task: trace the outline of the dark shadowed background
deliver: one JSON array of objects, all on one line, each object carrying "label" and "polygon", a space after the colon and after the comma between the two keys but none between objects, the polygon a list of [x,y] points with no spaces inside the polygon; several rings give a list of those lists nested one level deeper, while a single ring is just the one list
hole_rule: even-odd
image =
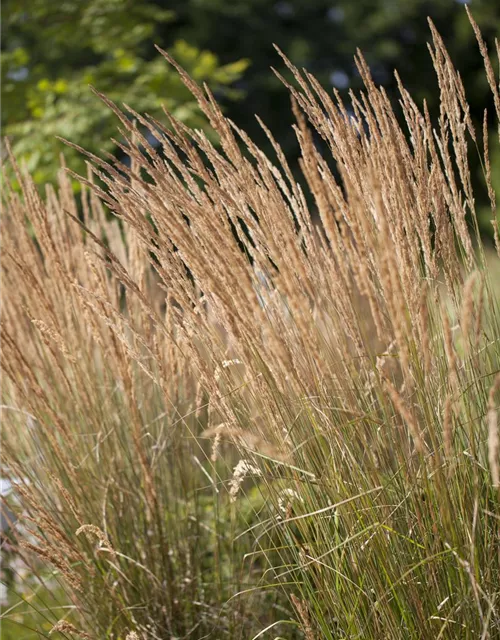
[{"label": "dark shadowed background", "polygon": [[[336,87],[344,96],[361,86],[352,58],[358,46],[365,54],[376,82],[383,84],[397,101],[393,71],[396,66],[406,86],[419,103],[427,98],[432,113],[437,101],[437,86],[426,44],[430,35],[426,16],[431,17],[445,41],[452,58],[461,72],[476,125],[481,126],[483,111],[491,102],[480,55],[462,2],[449,0],[150,0],[141,3],[133,0],[25,0],[8,0],[3,3],[2,38],[2,127],[13,143],[16,154],[26,160],[37,182],[53,181],[59,164],[59,152],[64,151],[67,164],[78,172],[84,170],[82,159],[54,138],[58,134],[94,152],[117,150],[110,138],[116,135],[116,119],[89,89],[90,83],[119,104],[124,102],[138,111],[161,117],[161,104],[191,126],[206,126],[192,98],[154,47],[154,43],[171,52],[196,80],[209,83],[228,116],[249,132],[267,151],[269,147],[253,116],[257,112],[275,135],[294,165],[297,151],[293,131],[288,92],[270,69],[271,65],[289,78],[272,43],[276,43],[295,64],[314,73],[326,88]],[[500,2],[496,0],[469,0],[470,7],[490,47],[495,67],[494,42],[500,26]],[[493,131],[491,145],[494,184],[500,188],[500,156]],[[478,189],[480,203],[485,195]]]}]

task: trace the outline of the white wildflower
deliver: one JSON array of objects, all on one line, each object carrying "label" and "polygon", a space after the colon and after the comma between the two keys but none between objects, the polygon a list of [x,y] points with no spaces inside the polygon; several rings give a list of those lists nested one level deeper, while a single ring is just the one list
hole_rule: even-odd
[{"label": "white wildflower", "polygon": [[304,504],[303,498],[294,490],[290,488],[285,488],[280,494],[278,498],[278,508],[282,513],[286,514],[290,504],[294,501],[297,500]]},{"label": "white wildflower", "polygon": [[220,366],[217,366],[217,367],[214,373],[214,377],[216,381],[220,378],[222,371],[222,369],[225,369],[233,365],[242,365],[243,363],[242,361],[237,358],[233,358],[235,359],[224,360],[222,361]]},{"label": "white wildflower", "polygon": [[[290,488],[286,488],[279,494],[278,499],[278,510],[280,511],[287,517],[290,515],[292,503],[297,500],[304,504],[303,498],[298,494],[298,492]],[[282,518],[281,514],[278,514],[277,518],[280,519]]]},{"label": "white wildflower", "polygon": [[243,480],[249,475],[262,476],[261,470],[246,459],[241,459],[235,467],[234,466],[233,476],[230,482],[230,488],[229,493],[231,502],[235,501]]}]

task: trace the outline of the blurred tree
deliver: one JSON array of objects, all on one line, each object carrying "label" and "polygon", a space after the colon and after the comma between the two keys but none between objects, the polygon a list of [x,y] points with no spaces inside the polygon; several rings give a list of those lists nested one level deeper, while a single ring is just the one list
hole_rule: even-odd
[{"label": "blurred tree", "polygon": [[[148,0],[139,2],[128,0],[4,0],[2,37],[3,132],[14,137],[16,151],[26,157],[39,182],[51,178],[58,163],[57,153],[65,147],[53,138],[57,133],[93,151],[114,149],[109,139],[117,126],[114,117],[87,88],[90,83],[119,103],[125,101],[137,110],[157,114],[161,104],[192,126],[204,126],[191,96],[165,61],[155,53],[154,42],[169,50],[197,80],[205,80],[212,86],[230,118],[245,129],[265,149],[272,153],[253,116],[257,112],[272,130],[293,164],[298,151],[293,131],[288,92],[270,70],[271,65],[290,78],[272,43],[276,43],[296,65],[306,67],[328,88],[336,87],[346,99],[349,89],[360,89],[360,80],[352,60],[357,46],[361,48],[372,70],[375,81],[384,85],[391,96],[397,100],[393,69],[397,66],[404,83],[418,102],[426,97],[432,112],[437,103],[437,85],[426,43],[430,38],[427,15],[433,19],[463,77],[474,120],[480,128],[484,106],[492,105],[480,55],[463,6],[465,0]],[[500,27],[500,0],[470,0],[471,10],[490,44]],[[500,185],[500,155],[492,144],[494,178]],[[80,161],[75,154],[67,161],[78,170]],[[245,100],[233,100],[245,94]]]},{"label": "blurred tree", "polygon": [[56,135],[69,139],[94,152],[116,150],[110,138],[116,135],[116,119],[106,106],[88,89],[90,83],[118,104],[125,102],[138,111],[158,116],[163,104],[176,116],[191,126],[204,127],[205,123],[192,97],[182,84],[176,74],[154,48],[153,43],[162,44],[198,81],[205,81],[219,94],[235,99],[241,96],[241,91],[230,88],[249,64],[245,59],[220,66],[217,55],[187,43],[180,35],[173,36],[168,30],[176,14],[158,3],[129,0],[63,0],[57,3],[50,0],[8,0],[3,4],[1,69],[3,102],[2,115],[3,133],[11,138],[16,156],[26,161],[37,182],[52,181],[59,164],[59,154],[63,149],[69,166],[78,171],[84,169],[82,156],[56,139]]},{"label": "blurred tree", "polygon": [[[267,114],[270,121],[283,128],[282,114],[275,101],[288,101],[287,91],[269,72],[270,64],[288,75],[272,44],[277,44],[296,65],[305,67],[319,78],[325,86],[334,86],[345,93],[350,88],[359,88],[359,79],[352,59],[359,46],[371,66],[375,81],[394,89],[393,71],[396,66],[410,91],[418,98],[436,98],[434,75],[426,44],[430,39],[427,16],[434,21],[471,91],[471,98],[475,105],[482,105],[487,88],[480,56],[462,2],[454,0],[288,0],[171,0],[167,2],[157,1],[159,5],[167,5],[175,11],[176,19],[168,28],[171,34],[181,33],[186,40],[200,47],[210,46],[223,61],[242,56],[250,58],[253,64],[240,84],[249,92],[244,104],[231,109],[243,121],[251,120],[249,113]],[[498,35],[500,24],[500,3],[496,0],[471,0],[471,8],[486,38],[492,41],[492,36]],[[160,26],[159,32],[163,37],[166,31]]]},{"label": "blurred tree", "polygon": [[[463,5],[469,0],[172,0],[165,2],[157,0],[159,6],[170,6],[176,14],[175,21],[167,27],[170,34],[181,34],[188,41],[200,47],[210,46],[223,62],[240,57],[251,58],[252,65],[237,84],[247,95],[243,103],[226,105],[227,115],[246,130],[262,147],[273,153],[253,116],[257,112],[273,132],[292,162],[298,151],[293,131],[288,92],[269,70],[271,64],[290,81],[290,75],[272,45],[276,43],[295,65],[305,67],[319,79],[325,88],[337,88],[348,103],[348,91],[360,89],[360,79],[352,60],[357,47],[361,49],[371,68],[375,82],[383,85],[396,103],[398,96],[393,70],[397,68],[406,87],[417,101],[427,100],[432,114],[436,114],[438,87],[427,45],[431,38],[427,18],[431,17],[442,36],[453,60],[462,75],[473,117],[479,130],[482,126],[483,110],[487,105],[493,134],[495,130],[491,94],[487,84],[481,57]],[[494,37],[500,35],[500,0],[470,0],[469,6],[489,45],[493,63],[496,69]],[[494,178],[500,186],[500,152],[494,167]],[[481,165],[478,157],[470,159],[474,170],[479,175]],[[486,202],[487,198],[478,181],[478,201]],[[166,27],[159,26],[159,33],[166,38]],[[492,139],[492,155],[496,154]]]}]

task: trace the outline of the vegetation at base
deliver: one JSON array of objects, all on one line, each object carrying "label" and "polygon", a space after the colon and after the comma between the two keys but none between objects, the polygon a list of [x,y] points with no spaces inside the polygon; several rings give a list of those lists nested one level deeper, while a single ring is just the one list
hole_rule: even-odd
[{"label": "vegetation at base", "polygon": [[[365,88],[346,105],[337,93],[332,99],[313,75],[282,59],[293,82],[281,78],[291,95],[306,195],[271,132],[261,125],[275,153],[269,157],[223,113],[208,86],[201,87],[165,53],[212,128],[213,136],[190,128],[168,111],[164,124],[101,98],[120,123],[128,165],[87,154],[88,172],[81,176],[81,215],[65,169],[42,196],[31,176],[11,160],[21,190],[4,188],[2,271],[2,472],[13,487],[7,502],[17,519],[8,536],[9,548],[28,566],[36,594],[23,596],[33,614],[14,598],[1,617],[39,636],[116,640],[190,638],[271,638],[407,640],[500,638],[500,318],[497,278],[500,255],[496,196],[491,177],[488,130],[500,122],[500,93],[480,31],[469,15],[484,61],[494,106],[478,129],[471,117],[462,81],[434,24],[430,24],[432,58],[439,88],[438,120],[399,83],[398,116],[385,90],[376,84],[361,53],[355,61]],[[478,225],[471,157],[479,153],[497,252],[486,251]],[[321,137],[329,157],[314,143]],[[11,575],[12,590],[24,591]]]}]

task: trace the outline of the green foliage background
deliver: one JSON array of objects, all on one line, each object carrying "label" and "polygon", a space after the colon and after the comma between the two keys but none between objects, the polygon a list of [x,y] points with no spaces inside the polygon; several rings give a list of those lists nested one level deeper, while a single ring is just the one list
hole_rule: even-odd
[{"label": "green foliage background", "polygon": [[178,36],[170,37],[160,34],[161,27],[166,35],[176,13],[154,3],[123,0],[90,1],[72,0],[56,3],[49,0],[34,0],[29,2],[9,2],[4,9],[2,67],[3,100],[2,121],[4,133],[11,137],[16,155],[26,161],[37,182],[53,181],[59,164],[59,153],[64,150],[68,165],[77,170],[83,170],[83,161],[77,152],[66,148],[55,136],[66,138],[94,152],[116,150],[110,138],[117,135],[115,115],[88,89],[90,84],[119,104],[125,102],[137,111],[159,116],[162,104],[173,114],[191,126],[200,127],[204,125],[193,99],[176,74],[154,48],[153,42],[166,47],[193,77],[233,99],[240,97],[241,93],[229,87],[248,66],[248,60],[241,59],[222,66],[216,54],[193,45]]},{"label": "green foliage background", "polygon": [[[406,86],[417,100],[428,99],[432,114],[438,93],[426,44],[429,39],[427,15],[433,19],[462,75],[476,125],[481,126],[484,105],[491,102],[480,55],[461,0],[211,0],[62,0],[6,0],[3,4],[2,37],[2,132],[11,138],[17,156],[26,160],[38,183],[53,180],[59,163],[59,155],[63,150],[68,165],[76,171],[84,170],[82,158],[54,138],[58,134],[96,153],[117,151],[110,138],[116,134],[116,119],[90,90],[89,83],[118,103],[125,102],[135,110],[161,117],[162,105],[190,126],[205,127],[196,105],[172,69],[154,48],[154,43],[171,52],[196,80],[208,83],[232,120],[249,132],[265,150],[270,148],[253,115],[257,112],[274,133],[295,168],[298,152],[292,129],[288,92],[270,70],[271,65],[287,76],[283,63],[272,46],[275,42],[296,65],[307,67],[329,90],[335,85],[346,99],[349,90],[359,88],[359,79],[352,61],[357,46],[363,50],[375,77],[397,99],[393,70],[396,66]],[[494,53],[494,38],[499,35],[500,3],[496,0],[470,0],[469,5]],[[500,156],[492,139],[493,180],[500,189]],[[478,175],[481,167],[477,159],[475,171]]]}]

